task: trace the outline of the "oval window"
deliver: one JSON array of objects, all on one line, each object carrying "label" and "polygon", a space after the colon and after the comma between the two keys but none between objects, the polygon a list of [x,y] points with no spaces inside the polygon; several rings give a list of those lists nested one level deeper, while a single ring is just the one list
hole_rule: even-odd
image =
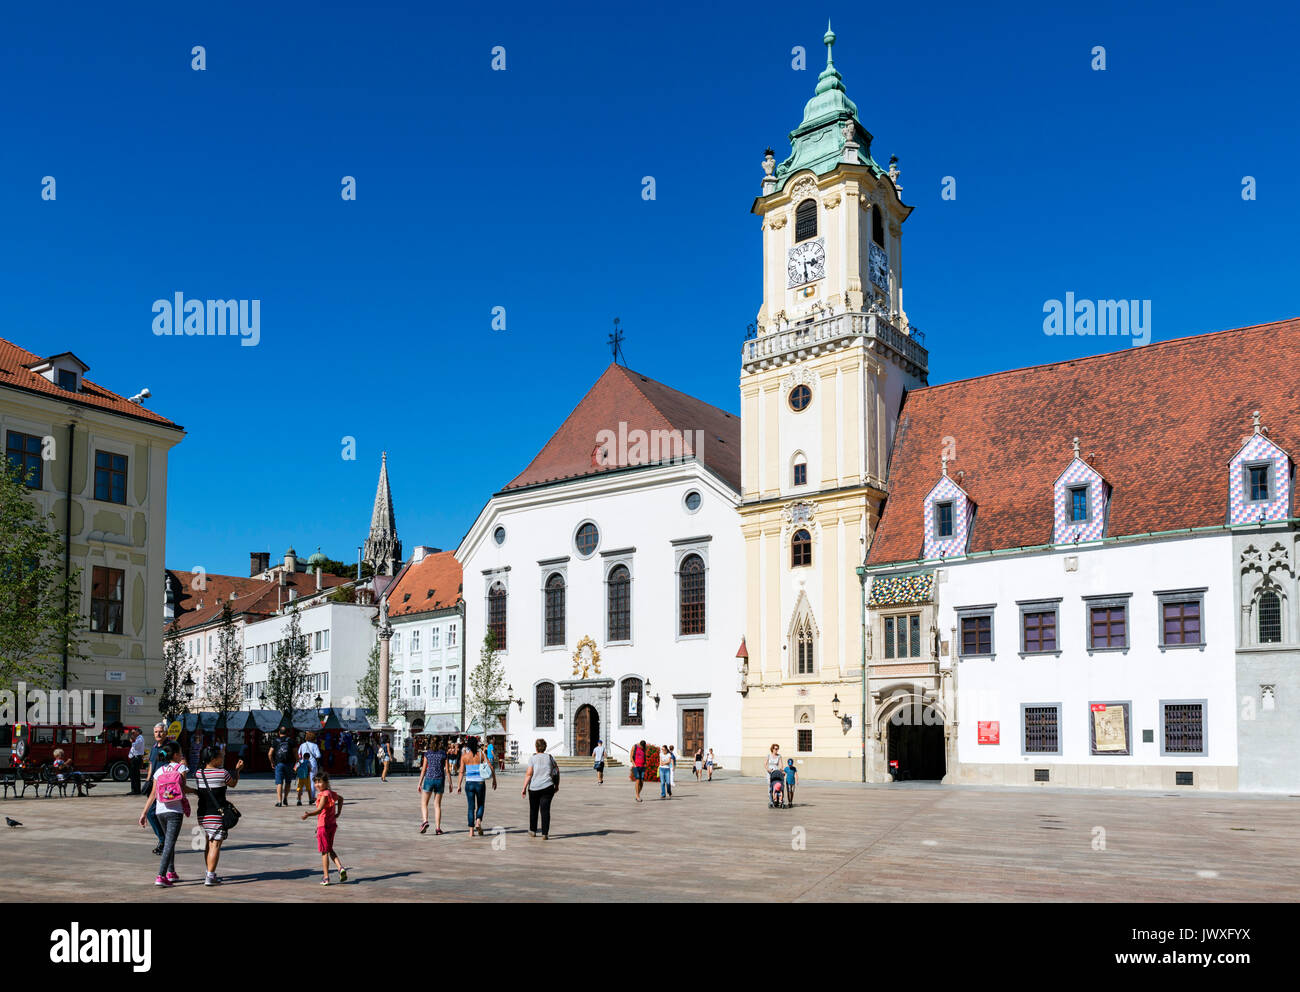
[{"label": "oval window", "polygon": [[808,407],[811,401],[811,389],[806,385],[801,384],[795,387],[789,394],[789,404],[792,409],[797,412],[802,411]]},{"label": "oval window", "polygon": [[702,495],[697,491],[692,490],[686,494],[684,501],[685,506],[688,511],[693,513],[697,511],[702,504]]},{"label": "oval window", "polygon": [[506,536],[506,532],[504,527],[498,526],[493,533],[493,541],[499,546],[504,543]]},{"label": "oval window", "polygon": [[597,527],[592,523],[588,522],[580,526],[575,535],[575,546],[579,554],[584,557],[588,557],[594,553],[599,542],[599,533]]}]

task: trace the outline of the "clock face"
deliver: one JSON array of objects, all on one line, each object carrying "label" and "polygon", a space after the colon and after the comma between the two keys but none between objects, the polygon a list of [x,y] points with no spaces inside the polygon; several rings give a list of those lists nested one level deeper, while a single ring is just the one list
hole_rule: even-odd
[{"label": "clock face", "polygon": [[823,278],[825,274],[824,244],[822,238],[811,241],[806,241],[796,245],[789,250],[788,261],[788,287],[793,288]]},{"label": "clock face", "polygon": [[888,256],[884,249],[872,242],[869,249],[869,277],[871,282],[880,289],[888,291]]}]

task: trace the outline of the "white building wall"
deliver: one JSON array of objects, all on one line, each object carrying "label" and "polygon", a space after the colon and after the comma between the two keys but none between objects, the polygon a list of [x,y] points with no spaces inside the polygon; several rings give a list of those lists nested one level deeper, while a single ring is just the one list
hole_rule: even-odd
[{"label": "white building wall", "polygon": [[[1172,769],[1207,771],[1196,778],[1198,787],[1234,788],[1237,759],[1233,595],[1231,584],[1231,537],[1225,534],[1078,548],[1045,553],[950,562],[938,587],[940,637],[952,644],[949,663],[957,666],[958,755],[967,780],[1020,781],[1006,766],[1045,767],[1052,765],[1131,769],[1106,779],[1072,771],[1066,784],[1173,784]],[[1201,608],[1205,647],[1161,647],[1157,591],[1206,587]],[[1166,700],[1206,700],[1206,756],[1161,755],[1160,703]],[[1088,651],[1085,596],[1119,595],[1130,592],[1127,652]],[[1130,700],[1130,756],[1090,754],[1090,703]],[[1061,596],[1058,615],[1058,655],[1021,655],[1019,601],[1049,599]],[[1060,703],[1061,755],[1023,754],[1022,704]],[[959,607],[995,604],[993,630],[995,658],[955,659],[960,646]],[[977,723],[990,720],[1000,721],[1000,744],[978,744]],[[1153,742],[1143,743],[1143,730],[1152,730]],[[1077,559],[1077,570],[1066,570],[1069,561]]]},{"label": "white building wall", "polygon": [[[319,690],[324,707],[359,706],[356,687],[366,672],[369,654],[376,641],[374,620],[377,608],[353,604],[322,602],[300,611],[300,626],[313,650],[308,663],[309,674],[313,676],[328,675],[328,687]],[[259,691],[256,687],[267,681],[269,665],[274,643],[286,638],[291,618],[285,614],[245,626],[243,642],[246,654],[251,650],[254,661],[247,664],[244,681],[255,686],[253,694],[254,706]],[[320,631],[329,631],[329,649],[315,650],[316,634]],[[305,694],[311,699],[317,690]]]},{"label": "white building wall", "polygon": [[[390,644],[391,678],[401,684],[397,696],[419,702],[411,709],[423,709],[427,728],[437,727],[441,719],[450,718],[457,729],[461,729],[460,719],[462,690],[461,653],[462,622],[460,616],[446,616],[435,619],[418,615],[414,618],[392,617],[394,636]],[[394,714],[394,724],[405,730],[405,720],[400,711]],[[419,649],[413,647],[412,631],[419,631]],[[417,694],[413,686],[418,678],[421,690]],[[437,678],[437,693],[435,697],[433,681]]]},{"label": "white building wall", "polygon": [[[489,571],[508,585],[507,650],[502,653],[507,680],[525,706],[509,706],[508,731],[526,755],[540,736],[555,753],[567,754],[566,726],[574,716],[565,709],[559,683],[575,679],[573,655],[583,636],[593,637],[600,652],[600,678],[612,678],[610,724],[600,726],[599,737],[616,745],[610,755],[626,762],[625,750],[641,739],[653,744],[674,743],[681,752],[680,708],[705,708],[704,744],[725,764],[738,768],[741,745],[741,697],[738,690],[736,653],[744,631],[744,560],[734,492],[707,470],[695,463],[642,469],[494,496],[456,553],[464,568],[467,676],[478,663],[485,627]],[[706,565],[706,635],[679,638],[677,560],[683,547],[673,541],[708,537],[689,547],[702,555]],[[606,573],[615,560],[628,564],[631,572],[631,644],[607,644]],[[566,574],[566,639],[563,647],[544,648],[544,581],[556,567]],[[641,726],[621,726],[620,682],[627,675],[649,680]],[[555,727],[535,727],[536,684],[547,679],[557,684]],[[601,538],[595,553],[584,561],[574,547],[574,531],[587,519],[598,526]],[[701,493],[701,508],[689,513],[683,501],[689,491]],[[500,547],[491,536],[499,525],[507,531]],[[601,553],[636,549],[613,557]],[[538,562],[566,559],[544,567]]]}]

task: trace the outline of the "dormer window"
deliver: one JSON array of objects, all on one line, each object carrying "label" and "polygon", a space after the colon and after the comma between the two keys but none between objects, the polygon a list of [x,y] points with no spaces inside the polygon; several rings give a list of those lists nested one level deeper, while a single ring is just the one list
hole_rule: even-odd
[{"label": "dormer window", "polygon": [[936,504],[936,535],[941,538],[952,537],[954,528],[953,503],[950,501]]},{"label": "dormer window", "polygon": [[1260,411],[1253,411],[1253,431],[1237,451],[1229,465],[1228,520],[1229,525],[1254,524],[1269,520],[1284,520],[1290,515],[1293,481],[1293,463],[1290,455],[1269,438],[1267,428],[1261,421]]},{"label": "dormer window", "polygon": [[1246,466],[1246,475],[1245,484],[1248,501],[1254,503],[1269,502],[1272,497],[1271,474],[1271,462]]},{"label": "dormer window", "polygon": [[57,385],[61,388],[67,391],[74,392],[78,392],[78,377],[75,371],[68,369],[57,369]]},{"label": "dormer window", "polygon": [[1068,489],[1071,523],[1084,523],[1090,519],[1088,494],[1089,486],[1075,486]]},{"label": "dormer window", "polygon": [[814,199],[810,198],[801,202],[796,209],[795,243],[817,237],[817,204]]}]

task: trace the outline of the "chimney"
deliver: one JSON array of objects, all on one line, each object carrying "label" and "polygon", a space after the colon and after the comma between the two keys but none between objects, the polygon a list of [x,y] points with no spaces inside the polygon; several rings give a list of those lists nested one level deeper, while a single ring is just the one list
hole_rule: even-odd
[{"label": "chimney", "polygon": [[250,554],[250,577],[256,576],[267,570],[269,566],[269,552],[254,552]]},{"label": "chimney", "polygon": [[441,549],[434,547],[421,545],[415,548],[413,554],[413,563],[419,563],[426,557],[430,555],[440,553]]}]

